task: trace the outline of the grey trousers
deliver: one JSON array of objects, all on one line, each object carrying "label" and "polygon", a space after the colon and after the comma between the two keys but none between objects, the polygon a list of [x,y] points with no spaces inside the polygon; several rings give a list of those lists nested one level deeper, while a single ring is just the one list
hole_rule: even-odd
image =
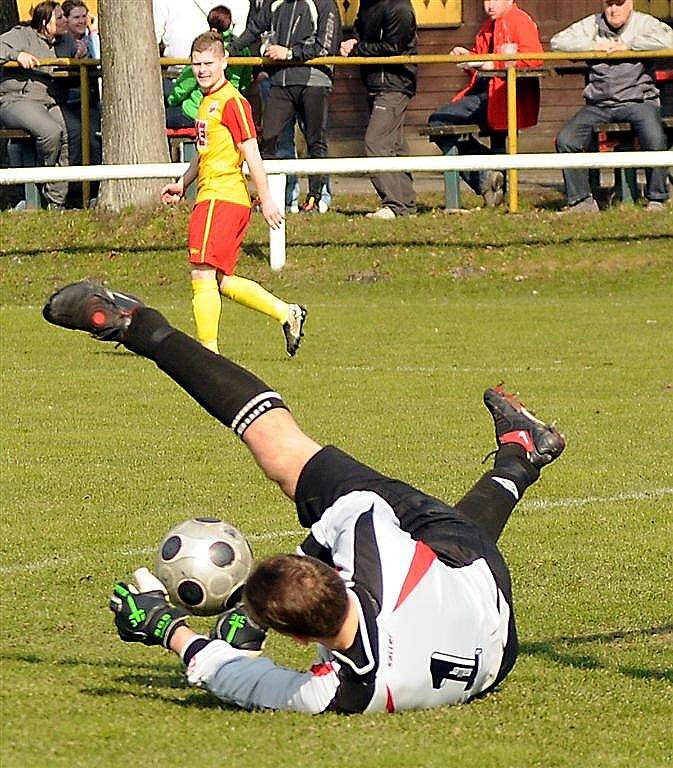
[{"label": "grey trousers", "polygon": [[[66,120],[78,120],[67,108],[43,103],[25,98],[0,105],[0,123],[8,128],[24,129],[34,136],[38,164],[42,166],[69,166],[68,134]],[[68,189],[68,182],[47,182],[43,187],[43,193],[48,202],[64,205]]]},{"label": "grey trousers", "polygon": [[[371,157],[392,157],[409,154],[404,134],[404,118],[411,97],[399,92],[385,92],[368,94],[369,120],[364,139],[366,156]],[[376,174],[370,178],[381,200],[382,206],[389,207],[397,215],[406,215],[416,213],[415,191],[411,174],[405,172]]]}]

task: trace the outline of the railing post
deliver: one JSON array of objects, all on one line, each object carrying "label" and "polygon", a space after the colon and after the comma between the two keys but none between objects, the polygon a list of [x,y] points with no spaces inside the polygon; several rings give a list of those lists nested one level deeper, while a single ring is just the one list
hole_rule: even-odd
[{"label": "railing post", "polygon": [[[82,165],[86,166],[90,165],[90,132],[91,128],[90,119],[90,87],[89,74],[87,65],[81,63],[79,67],[81,100],[81,139]],[[87,208],[90,201],[90,181],[82,181],[83,208]]]},{"label": "railing post", "polygon": [[284,266],[286,262],[286,236],[285,221],[284,217],[285,213],[285,204],[286,174],[268,174],[269,192],[276,203],[283,216],[283,219],[278,229],[269,228],[269,241],[270,251],[269,258],[270,268],[275,271],[281,270]]},{"label": "railing post", "polygon": [[[516,73],[516,66],[507,67],[507,125],[508,131],[507,154],[516,155],[518,151],[517,114]],[[518,212],[518,169],[509,169],[507,177],[508,181],[509,205],[510,212],[514,213]]]}]

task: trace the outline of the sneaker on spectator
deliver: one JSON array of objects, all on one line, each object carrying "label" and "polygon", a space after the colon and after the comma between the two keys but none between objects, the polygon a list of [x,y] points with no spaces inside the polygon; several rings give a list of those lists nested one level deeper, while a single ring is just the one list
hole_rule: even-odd
[{"label": "sneaker on spectator", "polygon": [[650,200],[647,204],[646,211],[653,212],[661,212],[665,211],[665,204],[661,201]]},{"label": "sneaker on spectator", "polygon": [[559,212],[559,214],[578,213],[599,213],[599,208],[597,203],[593,196],[590,196],[572,205],[568,205]]},{"label": "sneaker on spectator", "polygon": [[327,202],[326,202],[321,198],[318,202],[318,211],[321,215],[329,211],[329,206]]},{"label": "sneaker on spectator", "polygon": [[504,174],[500,171],[489,171],[483,188],[482,193],[486,207],[496,207],[502,203],[504,196]]},{"label": "sneaker on spectator", "polygon": [[392,209],[387,206],[384,206],[377,209],[376,211],[367,213],[366,218],[374,219],[391,220],[396,218],[396,214]]},{"label": "sneaker on spectator", "polygon": [[22,212],[27,210],[28,206],[28,204],[26,200],[25,199],[20,201],[14,206],[13,210],[17,212]]},{"label": "sneaker on spectator", "polygon": [[295,203],[293,204],[287,208],[287,212],[294,214],[300,213],[300,209],[298,204]]}]

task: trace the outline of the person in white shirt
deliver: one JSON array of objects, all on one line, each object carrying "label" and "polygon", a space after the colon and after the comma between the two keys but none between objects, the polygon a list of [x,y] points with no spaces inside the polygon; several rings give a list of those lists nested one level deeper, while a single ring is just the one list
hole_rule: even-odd
[{"label": "person in white shirt", "polygon": [[[167,647],[183,659],[190,684],[204,687],[224,701],[245,708],[270,708],[312,713],[388,712],[463,703],[492,691],[512,669],[518,652],[509,572],[496,543],[517,502],[546,466],[562,453],[566,441],[556,428],[533,417],[516,398],[499,387],[487,389],[483,399],[494,420],[497,447],[494,465],[453,508],[401,481],[384,476],[332,446],[321,446],[301,430],[279,394],[251,373],[172,327],[160,313],[126,294],[113,292],[89,280],[63,287],[50,297],[42,312],[47,321],[63,327],[88,331],[99,339],[117,342],[152,361],[216,418],[242,438],[263,471],[296,505],[300,523],[311,530],[296,554],[268,557],[254,566],[243,591],[243,602],[223,613],[209,638],[196,634],[186,625],[187,611],[169,604],[161,589],[139,592],[133,585],[117,582],[110,603],[121,640]],[[318,642],[319,659],[307,672],[285,668],[260,655],[268,627],[304,643]]]},{"label": "person in white shirt", "polygon": [[[156,43],[163,46],[163,57],[189,59],[192,41],[199,35],[209,30],[207,16],[214,6],[220,4],[221,0],[152,0]],[[232,28],[234,35],[238,36],[245,30],[249,9],[249,0],[231,0],[226,3],[232,15]]]}]

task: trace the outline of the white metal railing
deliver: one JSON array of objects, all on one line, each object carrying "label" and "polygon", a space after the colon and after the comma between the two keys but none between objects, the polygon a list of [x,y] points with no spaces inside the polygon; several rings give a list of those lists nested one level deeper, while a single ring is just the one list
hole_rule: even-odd
[{"label": "white metal railing", "polygon": [[[661,151],[602,153],[552,153],[501,155],[431,156],[278,160],[264,160],[264,166],[268,175],[270,191],[280,209],[284,211],[286,175],[368,175],[385,172],[434,172],[476,170],[542,170],[568,168],[641,168],[673,166],[673,150]],[[0,169],[0,185],[32,183],[51,181],[85,181],[122,179],[175,178],[183,173],[188,166],[185,162],[168,164],[110,165]],[[286,261],[286,238],[284,221],[279,230],[270,229],[270,267],[274,270],[281,270]]]}]

